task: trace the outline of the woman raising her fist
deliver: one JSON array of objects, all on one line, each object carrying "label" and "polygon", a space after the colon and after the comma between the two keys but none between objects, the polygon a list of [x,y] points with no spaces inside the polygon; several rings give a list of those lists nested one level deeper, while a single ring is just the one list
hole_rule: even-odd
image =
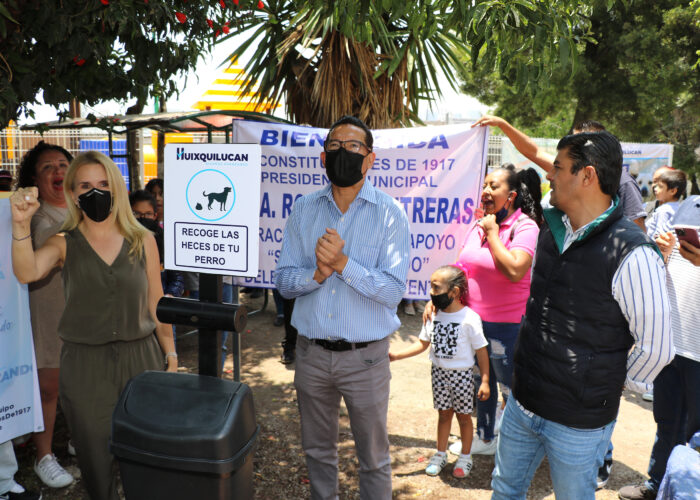
[{"label": "woman raising her fist", "polygon": [[69,166],[62,183],[69,214],[60,233],[49,238],[43,246],[35,251],[31,242],[30,221],[39,206],[37,187],[19,189],[11,197],[12,219],[12,257],[14,273],[20,282],[29,283],[43,278],[55,267],[62,268],[66,304],[57,330],[63,342],[59,385],[61,404],[71,432],[83,478],[90,497],[96,500],[118,500],[118,495],[108,445],[112,412],[122,390],[129,379],[145,370],[162,369],[165,361],[168,371],[177,371],[177,363],[171,326],[158,322],[155,313],[157,302],[163,296],[158,251],[154,236],[137,222],[131,211],[125,184],[117,167],[112,160],[98,152],[90,151],[78,155]]}]

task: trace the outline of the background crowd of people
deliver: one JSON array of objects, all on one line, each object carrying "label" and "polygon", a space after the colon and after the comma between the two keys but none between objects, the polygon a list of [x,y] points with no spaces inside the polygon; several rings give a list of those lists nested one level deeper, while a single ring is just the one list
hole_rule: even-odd
[{"label": "background crowd of people", "polygon": [[[337,456],[338,411],[341,396],[348,408],[360,466],[360,497],[391,499],[391,463],[386,425],[390,372],[389,363],[430,349],[434,406],[438,410],[437,449],[425,470],[429,475],[439,475],[448,462],[447,446],[451,420],[456,414],[462,438],[448,449],[458,456],[451,473],[460,479],[470,475],[473,454],[495,454],[494,498],[524,498],[536,466],[547,455],[556,496],[563,498],[593,498],[594,491],[606,484],[612,469],[612,435],[623,385],[638,392],[652,392],[657,433],[649,466],[649,481],[621,489],[621,499],[656,498],[674,445],[687,443],[700,428],[700,344],[696,326],[700,317],[700,249],[689,239],[677,240],[675,227],[700,227],[700,197],[684,199],[688,181],[684,173],[666,166],[654,173],[655,208],[647,215],[638,187],[623,169],[620,143],[597,122],[579,123],[559,144],[557,157],[551,157],[503,119],[486,115],[474,125],[499,127],[522,153],[545,170],[552,189],[543,201],[539,175],[532,169],[517,171],[511,164],[491,170],[484,178],[480,209],[451,265],[439,268],[431,278],[431,298],[423,312],[424,328],[413,348],[390,353],[388,339],[400,323],[395,311],[404,294],[410,247],[407,215],[395,201],[364,180],[375,159],[372,134],[362,121],[345,116],[330,128],[321,159],[331,184],[297,201],[287,223],[277,271],[275,326],[286,326],[281,362],[296,363],[295,381],[312,498],[336,498],[338,493]],[[30,284],[30,307],[45,431],[31,435],[36,449],[35,472],[48,487],[62,488],[74,480],[53,455],[52,440],[59,397],[86,488],[92,499],[118,499],[108,444],[112,411],[127,380],[146,369],[178,370],[174,327],[158,322],[154,308],[162,295],[197,297],[196,276],[163,269],[163,180],[155,179],[130,195],[115,163],[101,152],[84,152],[74,158],[63,148],[41,142],[23,158],[12,202],[12,262],[18,281]],[[18,499],[40,498],[14,483],[10,444],[0,444],[0,489]],[[224,300],[232,302],[233,281],[224,281]],[[12,178],[0,171],[0,182],[10,185]],[[474,408],[477,416],[475,438],[471,416]]]}]

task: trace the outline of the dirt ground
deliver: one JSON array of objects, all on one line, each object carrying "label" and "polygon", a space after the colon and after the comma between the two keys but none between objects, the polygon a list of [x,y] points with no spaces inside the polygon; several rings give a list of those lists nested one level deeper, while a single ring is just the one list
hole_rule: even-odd
[{"label": "dirt ground", "polygon": [[[288,500],[309,498],[309,485],[300,438],[299,420],[293,383],[294,365],[284,366],[279,361],[283,328],[273,326],[274,308],[271,300],[266,310],[249,317],[247,326],[242,335],[242,381],[250,386],[254,395],[256,414],[261,430],[254,457],[254,475],[255,497],[259,499]],[[490,478],[494,463],[493,456],[474,456],[474,467],[468,478],[459,480],[452,477],[449,464],[438,477],[427,477],[423,471],[434,450],[437,414],[432,405],[430,382],[430,365],[427,353],[392,364],[392,382],[388,421],[392,458],[394,499],[457,499],[490,499]],[[655,430],[650,403],[645,402],[635,393],[625,392],[616,429],[613,435],[614,463],[610,480],[606,488],[596,493],[596,499],[616,499],[618,489],[624,485],[642,481],[645,477]],[[15,449],[21,470],[15,475],[19,483],[34,490],[41,489],[44,500],[86,498],[80,479],[62,490],[52,490],[43,486],[32,470],[34,448],[30,443]],[[346,412],[341,410],[339,445],[341,499],[358,498],[358,468],[354,453],[354,444]],[[64,419],[59,415],[55,437],[55,453],[62,464],[77,478],[80,474],[75,458],[69,456],[66,448],[68,437]],[[409,317],[400,312],[402,327],[391,336],[392,348],[401,348],[415,341],[420,328],[420,317]],[[197,337],[192,335],[178,339],[181,370],[197,373]],[[528,494],[529,499],[554,499],[546,460],[538,469]],[[249,310],[260,309],[262,298],[248,301]],[[228,355],[225,377],[231,378],[232,358]],[[459,433],[454,421],[453,433]],[[451,463],[457,458],[450,455]]]}]

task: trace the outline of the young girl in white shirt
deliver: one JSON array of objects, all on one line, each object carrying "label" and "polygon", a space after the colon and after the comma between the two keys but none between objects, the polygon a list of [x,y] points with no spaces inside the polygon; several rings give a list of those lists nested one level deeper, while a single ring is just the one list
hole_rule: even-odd
[{"label": "young girl in white shirt", "polygon": [[430,348],[433,399],[434,407],[439,412],[437,439],[437,451],[430,460],[426,470],[427,475],[437,476],[447,463],[447,446],[453,415],[457,415],[462,443],[462,451],[453,468],[453,477],[466,478],[472,469],[471,448],[473,430],[472,419],[474,386],[473,373],[474,357],[476,356],[481,374],[481,384],[478,391],[478,398],[483,401],[489,398],[489,365],[486,340],[483,334],[481,321],[478,315],[466,305],[468,295],[467,278],[463,270],[455,266],[448,265],[439,268],[431,275],[431,299],[436,311],[431,320],[424,325],[420,333],[418,342],[405,350],[397,353],[389,353],[390,360],[395,361],[416,355]]}]

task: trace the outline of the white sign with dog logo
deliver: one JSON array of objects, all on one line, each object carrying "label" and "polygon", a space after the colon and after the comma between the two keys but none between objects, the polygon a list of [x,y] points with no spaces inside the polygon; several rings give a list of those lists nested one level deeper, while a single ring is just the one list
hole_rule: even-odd
[{"label": "white sign with dog logo", "polygon": [[261,147],[256,144],[167,144],[165,148],[164,183],[164,265],[168,269],[199,272],[211,274],[227,274],[245,277],[255,277],[258,272],[258,245],[261,169]]}]

